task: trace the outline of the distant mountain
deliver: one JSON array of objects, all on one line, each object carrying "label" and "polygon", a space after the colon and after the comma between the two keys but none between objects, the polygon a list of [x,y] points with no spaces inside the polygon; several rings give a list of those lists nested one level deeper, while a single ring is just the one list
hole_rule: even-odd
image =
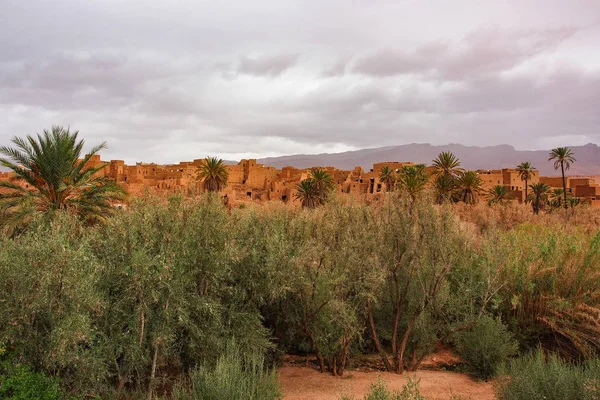
[{"label": "distant mountain", "polygon": [[[557,175],[561,173],[554,170],[553,163],[548,161],[549,150],[523,151],[517,150],[509,145],[504,145],[481,147],[453,144],[437,146],[416,143],[404,145],[359,150],[340,153],[309,155],[296,155],[259,159],[259,163],[280,168],[286,166],[293,166],[297,168],[307,168],[315,166],[331,166],[341,169],[349,170],[359,165],[366,170],[371,169],[374,163],[389,161],[406,161],[429,164],[440,152],[449,151],[455,154],[461,161],[461,166],[467,169],[490,169],[513,168],[524,161],[528,161],[539,170],[541,175]],[[571,148],[577,160],[568,172],[569,175],[600,175],[600,146],[590,143],[583,146],[572,146]]]}]

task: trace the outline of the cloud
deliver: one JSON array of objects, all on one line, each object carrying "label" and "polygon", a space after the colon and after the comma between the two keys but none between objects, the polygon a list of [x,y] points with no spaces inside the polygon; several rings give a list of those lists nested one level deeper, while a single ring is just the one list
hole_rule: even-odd
[{"label": "cloud", "polygon": [[412,52],[406,52],[399,49],[388,48],[379,50],[361,58],[353,65],[352,72],[377,77],[386,77],[405,74],[411,74],[430,75],[435,72],[442,79],[460,80],[483,74],[497,73],[514,67],[528,59],[535,57],[544,52],[552,50],[562,42],[573,36],[578,31],[572,28],[552,29],[523,32],[508,33],[497,28],[484,27],[470,32],[457,42],[441,41],[436,41],[425,43]]},{"label": "cloud", "polygon": [[471,145],[511,144],[521,148],[536,148],[560,140],[588,138],[599,142],[600,34],[594,5],[585,1],[549,4],[542,0],[525,0],[509,7],[505,1],[435,0],[429,2],[313,0],[257,0],[250,3],[229,0],[213,3],[191,1],[135,0],[120,3],[112,0],[66,1],[51,4],[42,0],[8,1],[0,17],[0,145],[8,144],[11,136],[35,133],[54,124],[71,125],[91,144],[107,140],[109,148],[102,157],[139,161],[172,162],[212,155],[233,158],[392,145],[414,142],[441,144],[455,142]]},{"label": "cloud", "polygon": [[295,66],[298,62],[299,56],[296,54],[279,54],[281,55],[263,56],[242,56],[238,65],[235,71],[238,74],[243,74],[255,76],[277,77],[289,69]]}]

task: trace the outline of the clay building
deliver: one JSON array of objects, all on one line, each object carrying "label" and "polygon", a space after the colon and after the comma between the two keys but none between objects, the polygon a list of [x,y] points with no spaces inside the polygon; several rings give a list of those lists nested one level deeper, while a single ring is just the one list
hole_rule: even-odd
[{"label": "clay building", "polygon": [[[299,205],[299,201],[295,198],[297,184],[310,176],[311,170],[323,168],[333,177],[336,192],[363,200],[378,200],[386,191],[386,184],[379,179],[382,168],[388,167],[397,174],[404,166],[416,165],[411,162],[400,162],[392,161],[375,163],[371,169],[366,172],[360,165],[352,170],[340,170],[333,167],[314,167],[309,169],[299,169],[289,166],[278,169],[260,164],[254,159],[245,159],[234,165],[227,165],[229,176],[227,185],[221,192],[221,196],[227,199],[228,204],[270,200]],[[95,155],[87,162],[90,167],[106,166],[96,174],[111,179],[122,185],[133,195],[138,195],[148,191],[159,193],[177,192],[189,195],[202,192],[202,184],[197,178],[199,168],[203,159],[167,165],[139,162],[134,165],[128,165],[122,160],[102,161],[100,155]],[[477,171],[482,181],[482,188],[486,191],[497,185],[503,185],[513,192],[517,201],[524,201],[524,184],[516,169],[502,169],[500,170],[481,170]],[[600,206],[600,187],[593,179],[585,177],[567,177],[567,183],[569,192],[595,206]],[[543,182],[554,188],[562,187],[562,177],[541,177],[536,170],[528,184]],[[0,172],[0,180],[12,179],[12,173]],[[434,178],[434,167],[428,166],[425,171],[430,175],[430,183]]]},{"label": "clay building", "polygon": [[[522,180],[517,169],[512,169],[506,168],[499,170],[479,170],[477,171],[482,181],[482,186],[485,191],[491,190],[494,186],[500,185],[505,187],[512,192],[513,198],[514,198],[521,202],[525,200],[525,181]],[[528,180],[527,185],[534,184],[540,182],[539,171],[532,171],[531,178]]]}]

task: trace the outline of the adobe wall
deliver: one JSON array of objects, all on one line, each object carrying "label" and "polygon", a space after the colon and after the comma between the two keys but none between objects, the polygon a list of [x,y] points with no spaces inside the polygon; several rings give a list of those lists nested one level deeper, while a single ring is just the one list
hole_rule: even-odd
[{"label": "adobe wall", "polygon": [[[574,189],[579,185],[589,185],[594,183],[595,182],[593,178],[570,177],[568,181],[568,187],[572,189]],[[561,186],[562,188],[562,184],[561,182]]]},{"label": "adobe wall", "polygon": [[415,165],[414,163],[410,162],[393,162],[387,161],[389,162],[381,162],[373,164],[373,167],[372,172],[376,172],[379,176],[382,168],[387,166],[388,167],[394,171],[402,169],[402,167],[407,166]]},{"label": "adobe wall", "polygon": [[504,175],[502,170],[479,170],[475,172],[477,172],[482,182],[482,186],[485,190],[489,190],[498,185],[504,185]]},{"label": "adobe wall", "polygon": [[580,184],[575,186],[574,191],[574,197],[600,197],[600,185],[587,183],[585,184]]},{"label": "adobe wall", "polygon": [[[562,188],[563,184],[562,177],[549,177],[543,176],[539,178],[541,183],[543,183],[553,188]],[[570,178],[566,177],[566,185],[568,189],[570,186]]]}]

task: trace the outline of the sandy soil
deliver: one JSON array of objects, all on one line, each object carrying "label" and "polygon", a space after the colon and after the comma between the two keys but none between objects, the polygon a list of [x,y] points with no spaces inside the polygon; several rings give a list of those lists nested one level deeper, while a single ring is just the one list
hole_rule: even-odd
[{"label": "sandy soil", "polygon": [[405,383],[407,376],[415,376],[420,379],[420,392],[429,400],[448,400],[453,394],[458,395],[465,400],[495,400],[492,383],[479,382],[466,375],[452,372],[420,370],[415,373],[407,373],[399,375],[383,372],[371,372],[347,371],[342,378],[337,378],[329,374],[322,374],[310,367],[284,366],[278,370],[285,400],[303,400],[307,399],[322,400],[339,400],[341,395],[353,395],[360,399],[367,393],[370,383],[377,380],[378,376],[387,382],[389,390],[400,390]]}]

